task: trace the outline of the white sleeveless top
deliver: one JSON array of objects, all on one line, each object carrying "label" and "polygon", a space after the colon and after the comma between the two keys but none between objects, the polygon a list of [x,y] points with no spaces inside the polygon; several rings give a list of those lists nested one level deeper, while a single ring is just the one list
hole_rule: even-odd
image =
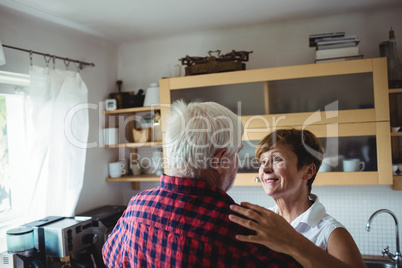
[{"label": "white sleeveless top", "polygon": [[[335,219],[326,213],[325,207],[320,203],[316,195],[310,194],[309,197],[310,200],[314,201],[313,205],[306,211],[297,217],[290,225],[295,228],[296,231],[303,235],[312,242],[319,247],[325,250],[327,250],[328,241],[329,237],[333,230],[337,228],[346,228]],[[269,209],[278,214],[278,208],[279,207],[275,206]]]}]

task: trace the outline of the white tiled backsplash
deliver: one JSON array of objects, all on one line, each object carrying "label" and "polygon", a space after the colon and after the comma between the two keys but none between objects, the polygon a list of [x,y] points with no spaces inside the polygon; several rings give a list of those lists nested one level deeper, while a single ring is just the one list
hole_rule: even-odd
[{"label": "white tiled backsplash", "polygon": [[[393,191],[390,186],[313,186],[312,193],[317,195],[326,208],[328,214],[334,217],[346,227],[353,237],[360,250],[363,255],[381,255],[381,250],[388,245],[392,253],[396,252],[395,239],[395,226],[393,218],[388,214],[383,213],[376,216],[372,223],[372,227],[370,232],[365,231],[366,224],[370,216],[379,209],[385,208],[390,210],[395,213],[401,225],[402,223],[402,191]],[[227,193],[238,203],[245,201],[257,204],[266,207],[272,207],[274,203],[272,199],[266,196],[261,186],[234,186]],[[141,190],[155,187],[159,184],[155,182],[151,183],[141,183]],[[129,190],[125,192],[125,199],[127,203],[134,193]]]},{"label": "white tiled backsplash", "polygon": [[[353,237],[360,250],[363,255],[380,255],[383,248],[388,245],[393,254],[396,250],[395,224],[391,215],[383,213],[379,214],[373,219],[370,232],[365,231],[366,224],[370,216],[379,209],[385,208],[393,211],[402,225],[402,192],[392,190],[390,186],[313,186],[312,193],[317,195],[326,208],[328,214],[334,217],[346,227]],[[243,201],[252,202],[265,207],[270,207],[274,205],[273,200],[265,195],[262,187],[256,186],[251,186],[247,187],[233,187],[229,190],[228,194],[238,203]]]}]

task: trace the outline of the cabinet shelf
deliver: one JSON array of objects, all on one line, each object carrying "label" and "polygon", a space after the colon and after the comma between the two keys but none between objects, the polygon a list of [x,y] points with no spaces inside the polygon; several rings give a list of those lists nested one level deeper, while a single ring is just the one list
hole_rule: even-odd
[{"label": "cabinet shelf", "polygon": [[149,147],[160,147],[164,144],[163,143],[162,141],[158,142],[154,142],[136,143],[127,143],[112,145],[105,145],[105,148],[132,148]]},{"label": "cabinet shelf", "polygon": [[[326,172],[318,173],[315,180],[313,185],[376,185],[380,184],[378,177],[378,172],[374,171],[365,171],[361,172]],[[258,177],[258,173],[238,173],[234,182],[234,186],[247,186],[260,185],[261,183],[253,179]]]},{"label": "cabinet shelf", "polygon": [[400,175],[394,175],[393,178],[393,187],[392,185],[393,190],[402,190],[402,176]]},{"label": "cabinet shelf", "polygon": [[[252,129],[258,129],[265,128],[267,125],[279,127],[304,126],[302,125],[317,112],[306,112],[302,113],[273,114],[246,116],[241,116],[242,123],[247,126],[246,132]],[[376,118],[376,109],[354,109],[352,110],[331,111],[323,112],[319,112],[319,116],[321,120],[309,124],[309,126],[317,126],[321,125],[323,126],[334,123],[343,124],[365,124],[374,131],[370,125],[370,123],[381,121]],[[283,119],[279,120],[277,119],[282,117]],[[349,127],[354,127],[350,125],[346,125]]]},{"label": "cabinet shelf", "polygon": [[179,78],[168,78],[160,80],[160,86],[165,80],[169,85],[169,89],[173,90],[203,87],[257,82],[302,78],[326,76],[333,75],[340,75],[360,73],[368,73],[373,71],[373,59],[363,59],[361,60],[346,61],[321,64],[311,64],[292,66],[256,69],[228,72],[207,74],[181,77]]},{"label": "cabinet shelf", "polygon": [[129,113],[146,112],[150,111],[159,110],[161,109],[160,106],[149,106],[145,107],[138,107],[132,108],[118,109],[111,111],[103,111],[103,114],[116,114]]},{"label": "cabinet shelf", "polygon": [[402,93],[402,88],[397,88],[395,89],[389,89],[389,94]]},{"label": "cabinet shelf", "polygon": [[124,176],[116,178],[112,178],[110,177],[105,180],[108,182],[156,182],[160,180],[160,177],[154,174],[142,174],[144,175],[136,176]]},{"label": "cabinet shelf", "polygon": [[[375,185],[379,184],[377,178],[377,172],[369,171],[365,171],[363,172],[328,172],[318,173],[314,185]],[[155,182],[159,181],[160,177],[153,174],[146,174],[138,176],[125,176],[117,178],[107,178],[106,181],[111,182]],[[255,177],[258,177],[258,173],[238,173],[234,182],[234,186],[247,186],[260,185],[260,182],[254,180]],[[402,176],[393,176],[394,180],[402,180]],[[364,173],[364,179],[362,179],[362,173]]]}]

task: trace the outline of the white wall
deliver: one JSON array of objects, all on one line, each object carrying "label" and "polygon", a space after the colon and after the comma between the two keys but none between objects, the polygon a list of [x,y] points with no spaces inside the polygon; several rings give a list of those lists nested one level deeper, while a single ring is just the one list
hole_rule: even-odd
[{"label": "white wall", "polygon": [[[22,14],[2,7],[0,11],[0,38],[3,44],[80,60],[95,63],[95,67],[85,68],[80,72],[89,90],[88,98],[90,103],[97,104],[107,98],[109,93],[116,90],[117,62],[117,47],[113,44],[86,34],[71,30],[37,19],[29,18]],[[124,204],[121,192],[122,185],[104,182],[108,172],[106,163],[117,160],[117,152],[97,147],[87,150],[86,167],[82,192],[75,212],[79,213],[105,204]],[[0,67],[2,71],[29,73],[29,53],[4,48],[7,64]],[[89,136],[89,142],[97,142],[99,138],[99,110],[89,110],[89,117],[90,121]],[[34,55],[34,65],[46,66],[42,56]],[[56,61],[56,68],[65,69],[62,61]],[[72,63],[69,68],[71,70],[75,69]],[[21,163],[22,168],[25,163]]]},{"label": "white wall", "polygon": [[179,63],[178,59],[187,56],[208,56],[208,51],[221,49],[222,53],[227,53],[234,49],[238,50],[255,51],[250,56],[250,60],[246,64],[248,69],[307,64],[314,62],[314,48],[308,47],[308,36],[312,34],[339,31],[343,31],[348,35],[357,35],[361,38],[360,51],[367,58],[379,57],[379,43],[388,39],[388,31],[392,25],[399,41],[399,54],[402,55],[402,37],[401,8],[388,9],[361,13],[348,13],[336,16],[319,17],[314,19],[307,19],[282,22],[275,22],[240,28],[224,29],[213,31],[196,33],[155,40],[146,40],[124,44],[120,46],[118,54],[118,77],[124,81],[126,89],[146,88],[152,82],[157,81],[162,77],[169,76],[168,65]]},{"label": "white wall", "polygon": [[[393,27],[399,41],[399,55],[402,55],[402,7],[396,8],[357,13],[347,13],[340,15],[298,20],[291,20],[284,22],[274,22],[247,27],[196,33],[155,40],[144,40],[121,45],[118,52],[118,77],[124,81],[127,89],[134,89],[145,88],[152,82],[158,81],[162,77],[168,76],[168,65],[178,63],[178,59],[187,55],[194,56],[207,56],[207,51],[220,49],[224,53],[230,52],[232,49],[254,51],[250,56],[250,60],[247,64],[247,69],[251,69],[292,65],[307,64],[314,62],[314,48],[308,48],[308,38],[309,34],[343,31],[350,35],[356,34],[361,38],[360,51],[367,58],[379,57],[379,43],[387,40],[389,28]],[[329,213],[338,218],[351,232],[363,254],[380,255],[382,249],[387,245],[395,252],[394,226],[391,218],[384,215],[375,220],[372,233],[364,232],[364,226],[371,213],[380,208],[388,208],[394,211],[402,221],[402,192],[392,190],[390,186],[315,186],[312,191],[320,196]],[[260,186],[254,187],[233,187],[229,192],[236,202],[249,201],[265,206],[272,206],[272,200],[266,197]],[[125,192],[125,203],[138,192],[126,187]],[[142,183],[142,189],[153,187],[158,183]]]}]

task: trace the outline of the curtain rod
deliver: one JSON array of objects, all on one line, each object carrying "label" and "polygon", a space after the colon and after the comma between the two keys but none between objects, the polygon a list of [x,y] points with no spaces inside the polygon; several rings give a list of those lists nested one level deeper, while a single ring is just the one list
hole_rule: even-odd
[{"label": "curtain rod", "polygon": [[66,64],[66,60],[69,64],[69,62],[77,63],[79,64],[79,68],[81,69],[85,66],[95,67],[94,66],[96,65],[93,63],[89,63],[77,60],[75,60],[58,56],[35,51],[21,48],[16,47],[3,44],[2,45],[2,46],[8,48],[22,51],[27,52],[31,54],[35,54],[44,56],[45,58],[46,63],[48,63],[52,58],[54,59],[58,59],[63,60],[67,68],[68,66],[68,64]]}]

